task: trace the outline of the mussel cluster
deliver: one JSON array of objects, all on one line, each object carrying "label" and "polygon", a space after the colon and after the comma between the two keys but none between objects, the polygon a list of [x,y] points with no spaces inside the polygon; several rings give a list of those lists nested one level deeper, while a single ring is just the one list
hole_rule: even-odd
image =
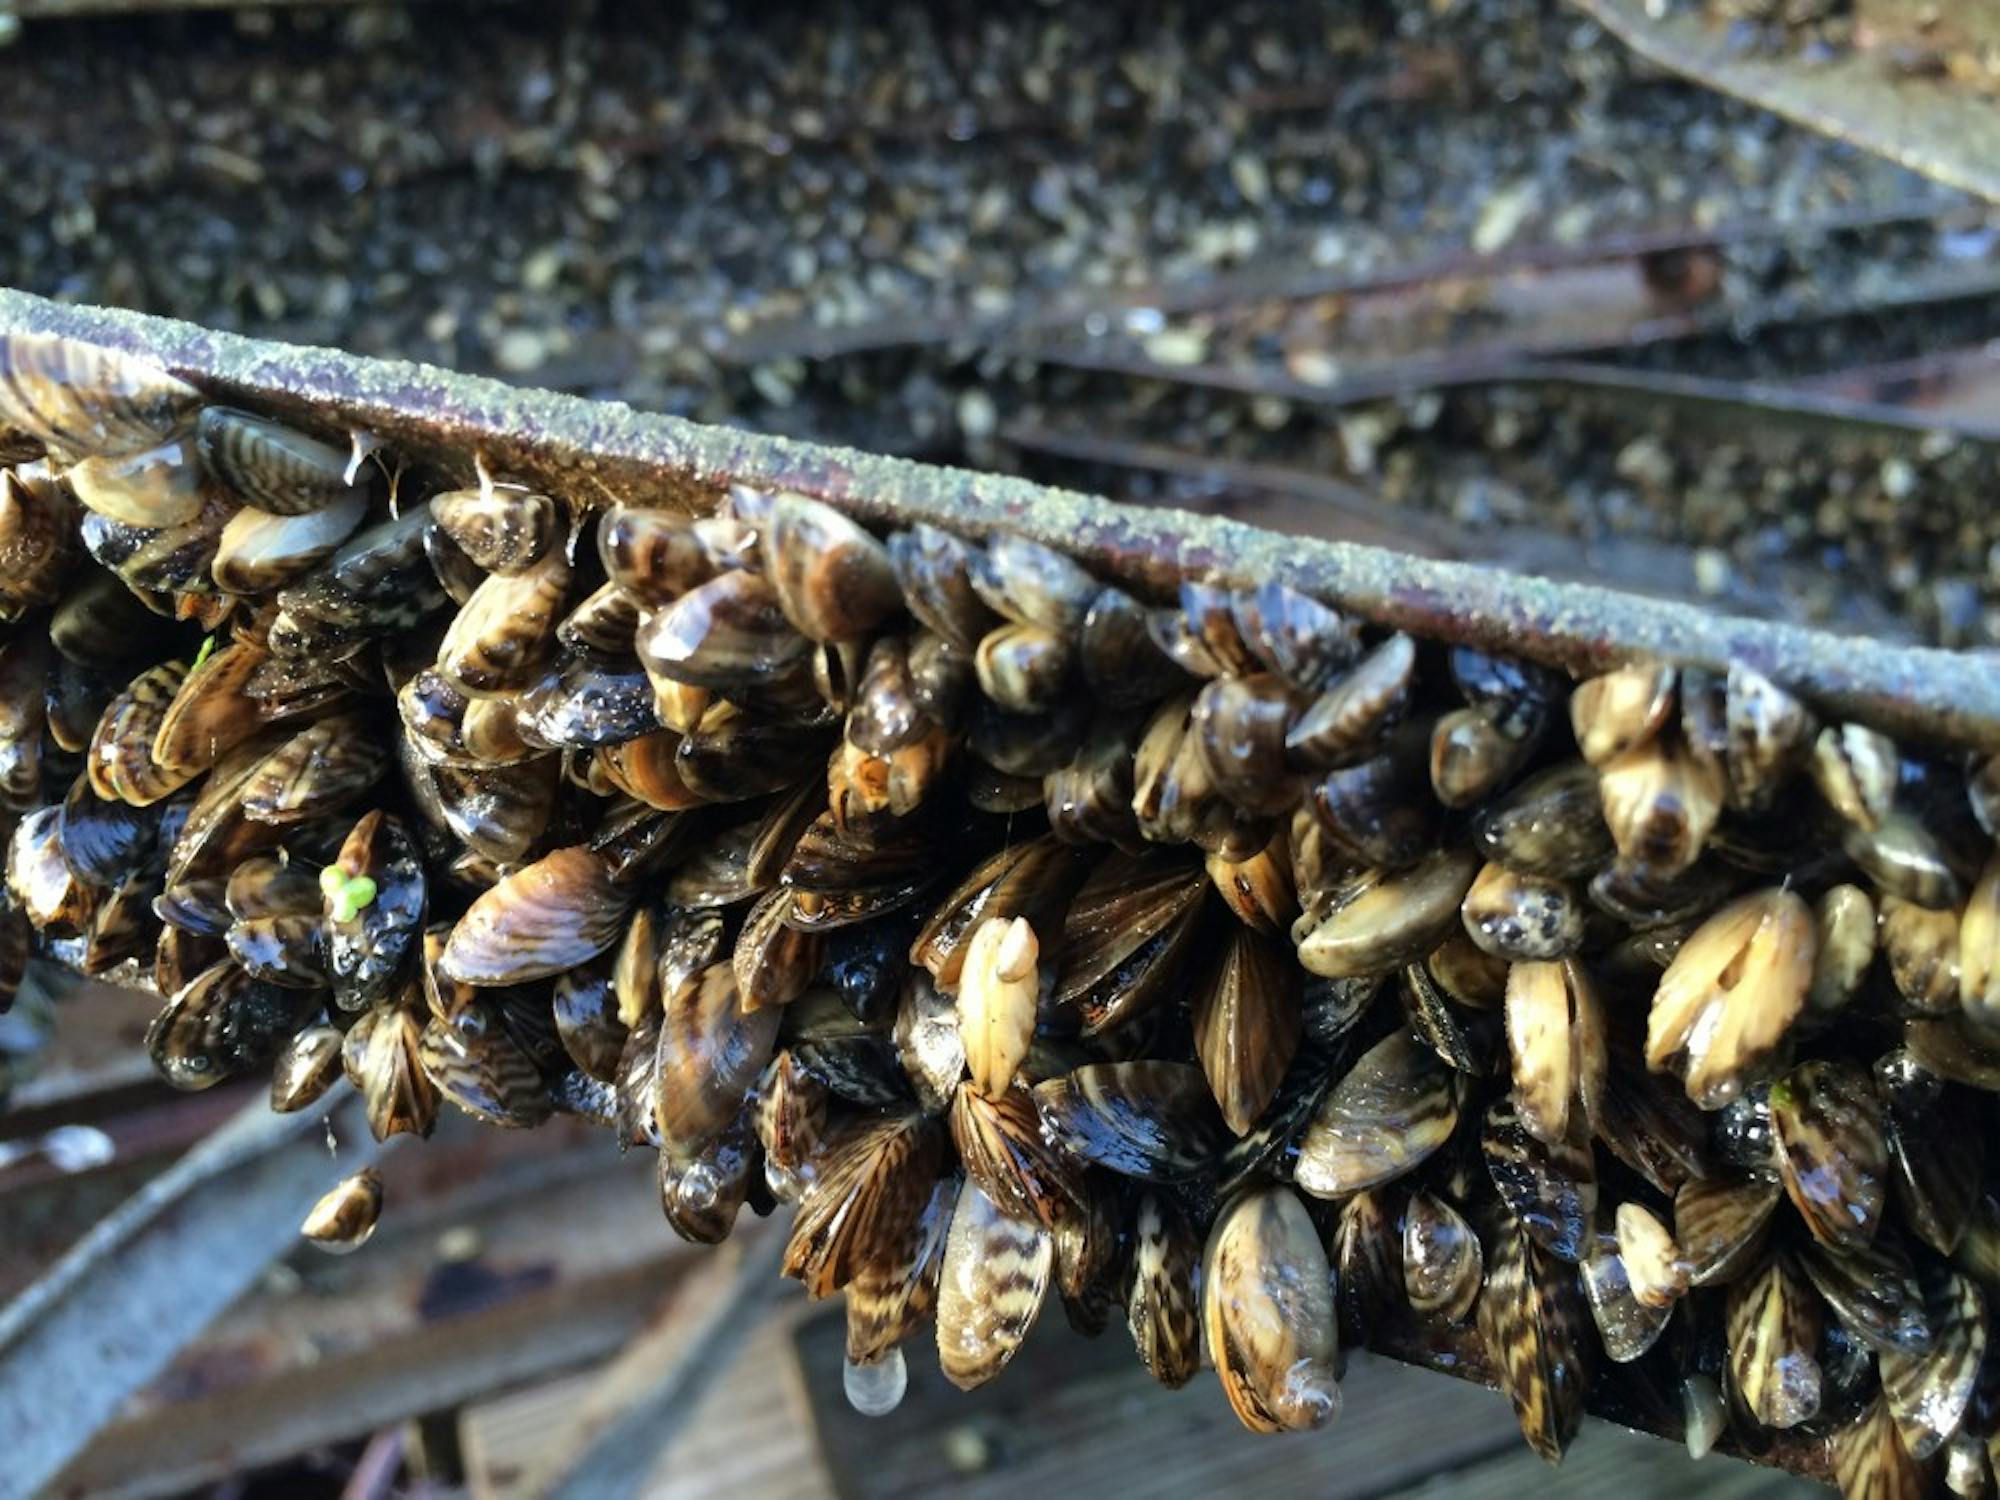
[{"label": "mussel cluster", "polygon": [[[268,1069],[274,1109],[299,1110],[347,1079],[378,1135],[430,1132],[442,1101],[503,1127],[576,1113],[657,1154],[661,1204],[680,1235],[720,1241],[743,1209],[797,1204],[783,1267],[815,1297],[846,1294],[850,1397],[880,1411],[901,1393],[903,1343],[932,1319],[943,1373],[968,1388],[1000,1372],[1052,1296],[1089,1333],[1121,1315],[1149,1372],[1176,1387],[1211,1363],[1235,1414],[1256,1431],[1319,1427],[1338,1412],[1342,1349],[1373,1340],[1471,1352],[1510,1395],[1529,1443],[1556,1460],[1601,1389],[1701,1450],[1831,1443],[1831,1467],[1853,1493],[1983,1492],[2000,1423],[2000,1350],[1988,1360],[1985,1292],[2000,1283],[2000,1219],[1985,1160],[2000,1067],[2000,759],[1921,750],[1816,711],[1756,670],[1639,661],[1590,680],[1380,629],[1276,583],[1146,600],[1005,529],[981,542],[921,524],[883,537],[815,499],[735,487],[704,512],[557,498],[477,472],[476,488],[435,488],[384,454],[223,406],[141,358],[19,333],[0,346],[0,795],[10,827],[0,979],[16,979],[31,948],[163,996],[147,1045],[166,1079],[188,1089]],[[367,1174],[329,1194],[306,1233],[348,1247],[373,1230],[382,1184]]]}]

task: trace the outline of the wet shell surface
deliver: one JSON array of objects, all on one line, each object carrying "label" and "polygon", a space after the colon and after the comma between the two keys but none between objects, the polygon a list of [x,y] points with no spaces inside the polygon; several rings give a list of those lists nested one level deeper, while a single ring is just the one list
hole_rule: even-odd
[{"label": "wet shell surface", "polygon": [[[2000,761],[1989,747],[1908,742],[1742,662],[1639,660],[1573,683],[1541,664],[1397,629],[1292,588],[1078,547],[1036,517],[993,511],[980,534],[881,523],[890,506],[715,484],[673,491],[673,508],[613,500],[580,471],[489,478],[476,452],[401,453],[294,404],[284,418],[220,404],[141,356],[10,333],[0,359],[0,818],[9,837],[0,926],[0,1010],[35,954],[160,991],[147,1053],[177,1087],[264,1075],[281,1112],[358,1089],[375,1135],[428,1135],[445,1109],[516,1130],[579,1115],[653,1151],[659,1206],[675,1234],[710,1244],[774,1201],[793,1205],[783,1267],[814,1297],[844,1294],[851,1396],[880,1410],[932,1330],[945,1376],[968,1387],[999,1375],[1053,1299],[1080,1330],[1118,1332],[1163,1385],[1196,1384],[1206,1357],[1236,1418],[1259,1432],[1318,1426],[1339,1409],[1340,1340],[1446,1356],[1501,1383],[1534,1450],[1559,1458],[1589,1401],[1628,1399],[1635,1377],[1700,1450],[1721,1438],[1789,1460],[1824,1439],[1836,1476],[1866,1494],[1987,1482],[1986,1302],[2000,1270],[1987,1147],[2000,1080]],[[363,1176],[324,1200],[307,1235],[359,1247],[383,1205]]]}]

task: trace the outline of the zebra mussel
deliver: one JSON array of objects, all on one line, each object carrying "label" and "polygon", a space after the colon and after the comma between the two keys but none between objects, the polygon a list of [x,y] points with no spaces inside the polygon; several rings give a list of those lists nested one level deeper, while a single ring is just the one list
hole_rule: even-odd
[{"label": "zebra mussel", "polygon": [[[795,1204],[784,1272],[847,1308],[849,1394],[863,1411],[892,1406],[927,1322],[947,1378],[969,1388],[999,1375],[1052,1301],[1087,1332],[1123,1319],[1145,1368],[1176,1387],[1210,1364],[1235,1415],[1255,1431],[1318,1427],[1337,1417],[1343,1347],[1415,1334],[1479,1352],[1539,1454],[1559,1459],[1600,1384],[1658,1392],[1696,1450],[1806,1435],[1856,1494],[1990,1485],[1986,1296],[2000,1281],[2000,1219],[1984,1151],[2000,1079],[2000,858],[1992,839],[1992,766],[1834,718],[1745,663],[1631,662],[1589,679],[1376,626],[1275,582],[1144,595],[1011,531],[981,541],[922,524],[883,534],[808,496],[734,488],[705,512],[588,500],[489,475],[476,453],[422,494],[382,450],[221,405],[145,360],[33,334],[0,342],[0,425],[40,452],[0,480],[0,816],[8,833],[0,996],[30,951],[160,992],[148,1050],[177,1087],[268,1071],[280,1111],[356,1087],[375,1133],[428,1135],[445,1104],[509,1129],[579,1112],[656,1154],[663,1214],[689,1240],[719,1241],[742,1213]],[[367,1174],[329,1193],[305,1233],[335,1249],[361,1245],[383,1207]]]}]

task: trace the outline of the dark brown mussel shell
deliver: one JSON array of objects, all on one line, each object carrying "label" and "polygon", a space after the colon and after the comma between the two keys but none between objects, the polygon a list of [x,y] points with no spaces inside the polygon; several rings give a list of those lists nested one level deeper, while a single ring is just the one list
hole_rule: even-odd
[{"label": "dark brown mussel shell", "polygon": [[[74,526],[75,500],[67,487],[42,464],[0,470],[0,621],[13,621],[32,608],[55,602],[60,595],[64,574],[76,547]],[[116,593],[131,598],[121,586]],[[72,625],[80,623],[71,609]]]},{"label": "dark brown mussel shell", "polygon": [[1755,1260],[1762,1247],[1774,1213],[1784,1194],[1776,1180],[1720,1176],[1709,1178],[1689,1177],[1675,1194],[1674,1238],[1688,1267],[1691,1286],[1719,1285],[1732,1281]]},{"label": "dark brown mussel shell", "polygon": [[423,1029],[417,1048],[418,1065],[441,1097],[483,1122],[509,1128],[529,1128],[547,1119],[553,1110],[546,1087],[535,1063],[506,1030],[482,996],[458,1011],[449,1021],[433,1016]]},{"label": "dark brown mussel shell", "polygon": [[1516,1224],[1541,1250],[1562,1261],[1579,1262],[1591,1247],[1591,1221],[1597,1198],[1595,1168],[1587,1137],[1575,1127],[1567,1138],[1551,1143],[1533,1136],[1511,1101],[1502,1099],[1489,1108],[1481,1134],[1481,1151],[1489,1176]]},{"label": "dark brown mussel shell", "polygon": [[691,1155],[683,1156],[665,1148],[658,1153],[656,1179],[663,1214],[676,1235],[692,1243],[714,1245],[725,1241],[760,1175],[761,1157],[749,1110],[745,1108],[731,1124]]},{"label": "dark brown mussel shell", "polygon": [[1410,866],[1436,846],[1439,809],[1424,778],[1421,759],[1403,737],[1393,737],[1383,752],[1329,771],[1306,785],[1306,804],[1336,843],[1365,864],[1389,870]]},{"label": "dark brown mussel shell", "polygon": [[1072,1154],[1121,1174],[1146,1181],[1167,1182],[1195,1175],[1213,1164],[1224,1143],[1223,1127],[1200,1069],[1183,1063],[1147,1062],[1090,1064],[1034,1086],[1033,1096],[1047,1132]]},{"label": "dark brown mussel shell", "polygon": [[894,1113],[854,1119],[829,1141],[820,1155],[818,1173],[802,1197],[783,1259],[783,1273],[801,1281],[810,1297],[823,1297],[850,1284],[883,1251],[900,1243],[927,1209],[946,1157],[944,1127],[918,1113]]},{"label": "dark brown mussel shell", "polygon": [[309,725],[264,759],[244,784],[240,796],[243,816],[258,822],[289,825],[304,822],[346,808],[360,799],[388,771],[391,749],[376,726],[360,714],[339,714]]},{"label": "dark brown mussel shell", "polygon": [[436,1126],[438,1094],[419,1058],[424,1022],[419,1006],[400,1003],[379,1007],[362,1015],[347,1031],[342,1063],[349,1078],[363,1094],[371,1132],[379,1141],[404,1132],[426,1138]]},{"label": "dark brown mussel shell", "polygon": [[1183,854],[1162,850],[1136,855],[1112,854],[1097,866],[1078,891],[1063,924],[1053,999],[1079,1007],[1087,1034],[1097,1032],[1139,1015],[1159,1000],[1178,972],[1196,929],[1206,888],[1205,872]]},{"label": "dark brown mussel shell", "polygon": [[1926,1244],[1945,1256],[1957,1248],[1971,1219],[1983,1178],[1988,1148],[1974,1097],[1931,1073],[1900,1048],[1877,1062],[1874,1072],[1884,1107],[1885,1132],[1895,1167],[1895,1199],[1906,1227]]},{"label": "dark brown mussel shell", "polygon": [[63,858],[59,834],[63,811],[60,805],[48,805],[27,815],[11,830],[6,863],[7,890],[14,905],[42,935],[53,940],[87,935],[102,895],[98,888],[78,878]]},{"label": "dark brown mussel shell", "polygon": [[274,1062],[270,1101],[273,1112],[288,1113],[306,1108],[323,1096],[343,1076],[341,1055],[344,1039],[342,1033],[330,1024],[309,1025],[287,1041]]},{"label": "dark brown mussel shell", "polygon": [[1415,675],[1416,649],[1412,638],[1398,633],[1374,648],[1351,669],[1331,683],[1291,725],[1285,743],[1294,764],[1305,770],[1325,770],[1367,754],[1408,710]]},{"label": "dark brown mussel shell", "polygon": [[730,964],[715,964],[665,998],[665,1009],[659,1033],[654,1119],[663,1146],[688,1155],[720,1133],[737,1116],[750,1089],[770,1059],[783,1012],[776,1009],[747,1010]]},{"label": "dark brown mussel shell", "polygon": [[714,577],[720,567],[720,557],[691,518],[671,510],[619,504],[614,505],[598,519],[597,546],[607,577],[645,607],[666,605]]},{"label": "dark brown mussel shell", "polygon": [[561,548],[553,548],[518,573],[493,573],[480,584],[454,617],[439,647],[436,670],[469,695],[496,694],[529,685],[554,649],[556,627],[563,614],[571,577],[570,564]]},{"label": "dark brown mussel shell", "polygon": [[368,485],[357,472],[350,479],[350,455],[276,422],[233,408],[211,405],[201,411],[196,428],[201,455],[210,472],[243,504],[274,515],[288,516],[318,511],[345,499],[367,499]]},{"label": "dark brown mussel shell", "polygon": [[186,664],[170,660],[142,672],[106,707],[86,754],[86,770],[100,796],[142,806],[162,799],[199,774],[198,768],[174,769],[155,761],[152,747],[167,713],[188,673]]},{"label": "dark brown mussel shell", "polygon": [[632,902],[632,893],[615,883],[604,860],[584,847],[564,847],[509,875],[479,896],[454,928],[439,965],[442,975],[473,985],[503,985],[552,976],[609,949],[621,936]]},{"label": "dark brown mussel shell", "polygon": [[1477,1321],[1481,1339],[1531,1448],[1548,1462],[1558,1462],[1580,1427],[1591,1362],[1587,1336],[1589,1318],[1573,1267],[1547,1255],[1526,1233],[1508,1228],[1498,1234],[1487,1257],[1484,1289],[1479,1300]]},{"label": "dark brown mussel shell", "polygon": [[226,934],[227,951],[249,975],[272,983],[312,989],[325,988],[330,978],[326,960],[324,928],[316,915],[270,915],[235,921]]},{"label": "dark brown mussel shell", "polygon": [[440,493],[430,499],[433,522],[479,568],[492,574],[517,574],[535,565],[554,547],[563,525],[562,507],[547,496],[514,486],[493,486]]},{"label": "dark brown mussel shell", "polygon": [[373,1004],[390,993],[418,954],[428,891],[419,848],[400,820],[377,810],[365,815],[348,834],[329,869],[348,880],[363,879],[373,882],[374,897],[344,921],[338,914],[339,902],[330,892],[326,898],[327,957],[336,999],[343,1009],[356,1010]]},{"label": "dark brown mussel shell", "polygon": [[279,515],[248,507],[235,512],[222,527],[207,569],[216,587],[227,593],[245,595],[265,593],[303,576],[335,553],[366,519],[368,498],[358,494],[304,515]]},{"label": "dark brown mussel shell", "polygon": [[905,820],[876,837],[856,837],[840,832],[827,812],[810,823],[793,847],[780,877],[795,897],[785,921],[801,930],[822,930],[864,920],[889,912],[915,898],[940,874],[929,829]]},{"label": "dark brown mussel shell", "polygon": [[1874,1236],[1882,1218],[1889,1187],[1889,1156],[1880,1102],[1869,1074],[1855,1067],[1816,1060],[1799,1066],[1770,1089],[1771,1121],[1778,1147],[1778,1162],[1787,1192],[1814,1237],[1833,1247],[1851,1249],[1865,1246]]},{"label": "dark brown mussel shell", "polygon": [[968,656],[995,621],[993,612],[974,589],[971,575],[976,549],[962,538],[927,525],[919,525],[890,537],[888,548],[904,602],[915,617]]},{"label": "dark brown mussel shell", "polygon": [[1488,857],[1519,873],[1569,880],[1589,874],[1606,864],[1614,850],[1610,832],[1604,822],[1595,772],[1585,763],[1570,762],[1533,775],[1479,815],[1473,826],[1474,837]]},{"label": "dark brown mussel shell", "polygon": [[1886,1234],[1870,1245],[1841,1250],[1812,1240],[1798,1245],[1797,1258],[1801,1269],[1834,1314],[1857,1336],[1878,1350],[1920,1355],[1933,1347],[1935,1336],[1911,1260]]},{"label": "dark brown mussel shell", "polygon": [[79,880],[94,886],[115,887],[136,873],[152,854],[160,818],[157,805],[141,808],[100,798],[85,775],[77,777],[63,803],[55,836],[63,861]]},{"label": "dark brown mussel shell", "polygon": [[1285,753],[1285,732],[1292,710],[1292,694],[1282,679],[1271,673],[1245,678],[1220,678],[1210,682],[1197,694],[1190,712],[1190,731],[1216,791],[1246,813],[1269,815],[1288,810],[1297,799],[1297,788],[1289,776]]},{"label": "dark brown mussel shell", "polygon": [[223,887],[223,902],[231,919],[242,920],[274,915],[320,915],[323,900],[316,868],[303,860],[295,860],[286,855],[266,855],[249,858],[235,866]]},{"label": "dark brown mussel shell", "polygon": [[313,992],[270,984],[250,976],[232,961],[225,960],[200,973],[157,1014],[147,1030],[146,1046],[157,1070],[173,1087],[191,1090],[206,1089],[230,1077],[268,1064],[321,1007]]},{"label": "dark brown mussel shell", "polygon": [[1053,1230],[1083,1211],[1085,1195],[1081,1174],[1074,1159],[1045,1139],[1036,1105],[1025,1089],[1018,1086],[990,1099],[966,1085],[958,1086],[947,1118],[952,1140],[968,1175],[1002,1212],[1014,1217],[1034,1220]]},{"label": "dark brown mussel shell", "polygon": [[1020,623],[1040,626],[1074,640],[1101,587],[1080,565],[1062,553],[1016,534],[1004,531],[993,536],[972,558],[970,576],[974,591],[996,612]]},{"label": "dark brown mussel shell", "polygon": [[826,643],[863,638],[901,605],[902,598],[888,549],[862,527],[831,507],[798,494],[780,494],[774,498],[763,538],[763,552],[770,582],[788,619],[804,636]]},{"label": "dark brown mussel shell", "polygon": [[662,726],[653,689],[645,674],[628,658],[577,653],[567,656],[516,699],[516,716],[520,734],[527,742],[552,748],[577,750],[615,745],[649,735]]},{"label": "dark brown mussel shell", "polygon": [[950,1221],[961,1190],[962,1178],[953,1171],[937,1181],[923,1210],[861,1266],[845,1289],[847,1308],[847,1359],[858,1366],[882,1362],[894,1348],[916,1333],[935,1307]]},{"label": "dark brown mussel shell", "polygon": [[1237,924],[1230,929],[1191,997],[1196,1052],[1225,1123],[1234,1135],[1243,1136],[1269,1107],[1298,1048],[1302,1032],[1300,1005],[1301,973],[1279,944]]},{"label": "dark brown mussel shell", "polygon": [[1082,874],[1080,854],[1050,836],[1007,845],[973,867],[963,881],[937,905],[913,938],[908,958],[928,970],[941,990],[955,992],[965,957],[965,943],[982,921],[1025,915],[1038,932],[1049,930],[1068,902]]},{"label": "dark brown mussel shell", "polygon": [[1188,675],[1161,650],[1149,629],[1147,612],[1129,595],[1114,587],[1105,587],[1093,599],[1082,624],[1078,647],[1078,662],[1083,676],[1097,702],[1111,709],[1131,709],[1147,706],[1188,686]]},{"label": "dark brown mussel shell", "polygon": [[1278,674],[1295,691],[1310,696],[1320,694],[1357,660],[1362,650],[1359,622],[1283,584],[1267,581],[1252,592],[1238,593],[1233,600],[1234,621],[1244,646],[1268,669]]},{"label": "dark brown mussel shell", "polygon": [[549,825],[556,801],[558,766],[551,757],[510,766],[440,767],[432,774],[440,811],[449,830],[471,850],[506,865],[523,859],[541,839]]},{"label": "dark brown mussel shell", "polygon": [[1422,1316],[1438,1317],[1447,1322],[1461,1322],[1469,1314],[1482,1286],[1484,1256],[1477,1237],[1462,1215],[1447,1202],[1427,1190],[1413,1194],[1404,1216],[1402,1269],[1404,1285],[1412,1309]]}]

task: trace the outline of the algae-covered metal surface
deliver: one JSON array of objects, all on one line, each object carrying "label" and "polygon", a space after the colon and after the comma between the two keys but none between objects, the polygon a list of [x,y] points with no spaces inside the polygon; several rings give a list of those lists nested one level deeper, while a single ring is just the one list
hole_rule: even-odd
[{"label": "algae-covered metal surface", "polygon": [[1282,536],[1223,519],[1132,507],[1034,483],[702,425],[609,403],[520,389],[431,367],[248,339],[127,312],[64,306],[18,292],[0,292],[0,330],[56,333],[150,356],[224,400],[236,399],[321,429],[361,428],[415,460],[449,466],[448,453],[480,453],[490,468],[550,485],[579,501],[630,499],[700,508],[734,482],[799,490],[881,523],[929,522],[978,537],[1005,530],[1045,542],[1154,595],[1196,576],[1235,586],[1277,579],[1391,628],[1536,659],[1582,675],[1634,658],[1667,657],[1716,668],[1737,661],[1797,687],[1823,708],[1920,741],[2000,749],[2000,670],[1976,657],[1721,615],[1698,607],[1515,575],[1476,565],[1414,558],[1368,546]]}]

